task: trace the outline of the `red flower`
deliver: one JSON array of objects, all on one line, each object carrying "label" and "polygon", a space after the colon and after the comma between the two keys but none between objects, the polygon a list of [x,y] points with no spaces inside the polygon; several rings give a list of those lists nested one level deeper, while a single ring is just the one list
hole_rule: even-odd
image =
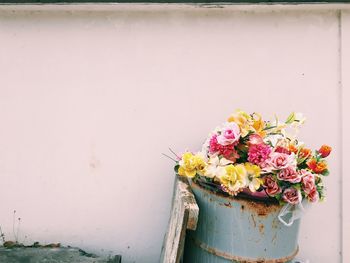
[{"label": "red flower", "polygon": [[314,159],[310,159],[307,163],[307,166],[312,170],[314,170],[316,168],[317,164],[317,160],[313,158]]},{"label": "red flower", "polygon": [[314,172],[318,174],[320,174],[327,170],[327,168],[328,168],[326,163],[322,161],[318,162],[317,161],[317,160],[313,158],[311,159],[307,162],[307,166]]},{"label": "red flower", "polygon": [[218,153],[227,159],[232,161],[235,162],[239,157],[239,156],[237,152],[234,147],[235,144],[225,145],[225,146],[218,143],[217,139],[217,135],[212,135],[214,136],[210,139],[209,146],[209,151],[211,154],[216,153]]},{"label": "red flower", "polygon": [[331,152],[332,148],[330,146],[326,145],[322,145],[320,149],[318,151],[321,155],[322,158],[324,158],[328,156]]}]

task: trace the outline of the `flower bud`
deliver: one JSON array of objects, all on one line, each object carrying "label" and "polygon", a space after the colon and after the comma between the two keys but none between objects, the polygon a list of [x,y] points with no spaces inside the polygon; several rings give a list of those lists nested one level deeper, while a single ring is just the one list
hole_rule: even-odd
[{"label": "flower bud", "polygon": [[321,155],[322,159],[323,158],[327,157],[330,153],[332,149],[330,146],[326,145],[322,145],[320,149],[318,151]]}]

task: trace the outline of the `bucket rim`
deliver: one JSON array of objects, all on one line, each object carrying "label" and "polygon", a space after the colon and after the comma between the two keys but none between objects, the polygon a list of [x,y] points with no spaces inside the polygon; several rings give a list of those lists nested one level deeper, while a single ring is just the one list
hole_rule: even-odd
[{"label": "bucket rim", "polygon": [[277,200],[273,198],[263,199],[256,198],[243,193],[241,193],[236,196],[231,196],[222,192],[215,192],[192,180],[189,180],[190,185],[192,189],[196,189],[200,190],[200,191],[214,196],[218,198],[224,199],[225,201],[232,202],[237,202],[242,203],[242,202],[246,203],[248,200],[248,202],[252,202],[269,206],[272,206],[280,208],[282,207]]}]

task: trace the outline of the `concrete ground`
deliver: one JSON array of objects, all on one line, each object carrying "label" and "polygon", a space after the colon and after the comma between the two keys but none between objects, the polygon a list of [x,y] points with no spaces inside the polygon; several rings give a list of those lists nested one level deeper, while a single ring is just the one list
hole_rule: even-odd
[{"label": "concrete ground", "polygon": [[75,248],[67,248],[63,247],[55,248],[30,248],[26,247],[14,248],[8,248],[0,247],[0,263],[121,263],[120,258],[117,256],[110,258],[100,258],[93,255],[87,253],[79,249]]}]

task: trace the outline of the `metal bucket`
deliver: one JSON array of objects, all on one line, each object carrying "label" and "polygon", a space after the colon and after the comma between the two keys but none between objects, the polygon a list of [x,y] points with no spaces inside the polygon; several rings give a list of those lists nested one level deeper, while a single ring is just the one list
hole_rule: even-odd
[{"label": "metal bucket", "polygon": [[283,263],[290,262],[294,258],[298,251],[298,247],[297,243],[300,220],[296,220],[290,227],[285,226],[279,221],[278,215],[282,207],[278,204],[265,201],[250,200],[246,198],[234,197],[229,197],[212,192],[194,183],[191,184],[199,209],[199,217],[196,231],[188,231],[186,238],[184,258],[183,262],[188,263],[226,263],[230,262],[241,263]]}]

